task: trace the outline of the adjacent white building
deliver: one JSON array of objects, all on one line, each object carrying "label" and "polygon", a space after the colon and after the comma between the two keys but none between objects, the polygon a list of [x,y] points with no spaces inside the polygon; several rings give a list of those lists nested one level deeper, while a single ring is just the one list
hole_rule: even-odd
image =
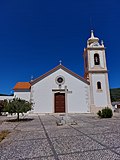
[{"label": "adjacent white building", "polygon": [[91,36],[88,40],[86,49],[84,49],[84,65],[85,71],[84,78],[83,78],[70,70],[61,64],[61,63],[57,66],[43,75],[29,82],[19,82],[15,85],[14,90],[14,96],[24,99],[33,103],[33,112],[36,113],[62,113],[66,112],[71,113],[84,113],[97,112],[98,110],[108,106],[109,107],[111,108],[111,103],[109,89],[108,77],[108,73],[106,64],[105,49],[103,42],[99,43],[99,39],[95,37],[94,36],[93,31],[91,31]]}]

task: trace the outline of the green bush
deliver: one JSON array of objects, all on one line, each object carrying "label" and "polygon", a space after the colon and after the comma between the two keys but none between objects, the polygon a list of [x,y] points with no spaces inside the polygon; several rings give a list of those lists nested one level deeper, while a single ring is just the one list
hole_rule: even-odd
[{"label": "green bush", "polygon": [[97,113],[98,116],[101,117],[101,112],[100,109]]},{"label": "green bush", "polygon": [[104,118],[111,118],[113,115],[112,110],[110,108],[106,107],[104,109],[103,108],[101,112],[100,109],[97,114],[99,117]]}]

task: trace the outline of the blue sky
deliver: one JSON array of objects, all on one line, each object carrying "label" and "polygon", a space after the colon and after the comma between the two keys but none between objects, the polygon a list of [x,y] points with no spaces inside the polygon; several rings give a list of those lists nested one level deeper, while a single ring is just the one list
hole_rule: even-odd
[{"label": "blue sky", "polygon": [[120,73],[119,69],[120,53],[119,49],[120,43],[120,0],[103,0],[99,1],[95,0],[90,1],[88,0],[5,0],[0,2],[0,93],[10,94],[16,82],[21,81],[30,81],[32,75],[35,78],[48,71],[59,64],[59,60],[62,60],[62,64],[71,70],[82,76],[83,76],[84,72],[83,61],[83,50],[86,45],[87,40],[90,36],[90,30],[93,29],[96,36],[103,40],[106,47],[107,64],[109,72],[109,78],[110,88],[116,88],[120,87]]}]

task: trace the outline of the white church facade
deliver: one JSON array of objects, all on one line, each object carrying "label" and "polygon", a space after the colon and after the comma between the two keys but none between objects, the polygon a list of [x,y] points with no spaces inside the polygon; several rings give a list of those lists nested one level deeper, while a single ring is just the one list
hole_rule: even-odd
[{"label": "white church facade", "polygon": [[91,36],[87,41],[87,46],[85,50],[84,48],[84,65],[85,71],[84,78],[78,75],[67,68],[60,63],[59,65],[54,68],[43,75],[29,82],[18,82],[14,87],[14,96],[17,97],[24,99],[33,103],[33,112],[36,113],[66,113],[64,112],[73,113],[95,113],[99,110],[107,106],[111,108],[111,102],[110,97],[108,77],[108,73],[106,63],[105,48],[103,42],[99,43],[99,40],[96,36],[95,38],[92,30],[91,32]]}]

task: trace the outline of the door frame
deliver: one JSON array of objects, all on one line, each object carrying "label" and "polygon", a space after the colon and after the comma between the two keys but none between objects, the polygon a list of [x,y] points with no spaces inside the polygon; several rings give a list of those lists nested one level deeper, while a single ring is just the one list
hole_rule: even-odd
[{"label": "door frame", "polygon": [[[58,92],[54,93],[54,113],[65,113],[66,111],[66,109],[65,106],[66,108],[65,103],[66,99],[65,98],[65,92]],[[62,94],[64,94],[64,112],[56,112],[56,95],[57,93]]]}]

